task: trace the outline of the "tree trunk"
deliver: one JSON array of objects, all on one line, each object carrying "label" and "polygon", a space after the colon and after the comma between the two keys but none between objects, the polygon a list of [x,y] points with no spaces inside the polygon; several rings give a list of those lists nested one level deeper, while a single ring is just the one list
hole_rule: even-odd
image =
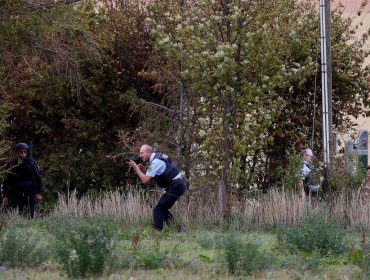
[{"label": "tree trunk", "polygon": [[227,92],[225,97],[226,101],[224,105],[223,116],[224,140],[223,139],[224,158],[223,167],[220,180],[219,187],[219,199],[222,199],[222,202],[220,202],[220,210],[223,218],[226,219],[230,218],[231,207],[230,203],[231,193],[231,188],[228,181],[228,175],[230,171],[231,156],[230,151],[232,150],[232,146],[230,136],[231,135],[230,130],[230,122],[232,99],[231,93]]}]

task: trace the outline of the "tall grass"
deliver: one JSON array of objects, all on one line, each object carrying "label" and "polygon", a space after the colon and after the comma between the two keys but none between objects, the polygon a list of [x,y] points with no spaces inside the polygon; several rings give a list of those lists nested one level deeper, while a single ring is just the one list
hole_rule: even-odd
[{"label": "tall grass", "polygon": [[142,192],[134,191],[124,194],[119,191],[114,191],[108,192],[98,197],[84,196],[78,199],[76,192],[74,191],[67,195],[61,194],[60,195],[52,215],[66,217],[90,218],[98,215],[106,216],[116,221],[123,221],[126,223],[134,224],[142,222],[147,222],[150,217],[150,212],[151,210],[148,196]]},{"label": "tall grass", "polygon": [[[359,226],[370,229],[370,199],[358,190],[349,194],[342,193],[327,199],[302,199],[296,193],[275,189],[254,198],[245,197],[233,200],[232,217],[242,221],[244,225],[273,227],[275,226],[294,225],[298,223],[305,213],[312,211],[320,211],[328,219],[333,216],[352,227]],[[113,191],[96,198],[86,196],[78,199],[75,192],[60,196],[55,209],[52,215],[82,217],[92,217],[98,215],[105,215],[114,220],[133,224],[151,221],[151,210],[159,197],[158,193],[150,195],[135,191],[124,194],[118,191]],[[188,226],[206,226],[212,224],[223,224],[219,214],[218,201],[215,194],[208,193],[190,193],[180,199],[175,205],[172,210],[175,216]]]}]

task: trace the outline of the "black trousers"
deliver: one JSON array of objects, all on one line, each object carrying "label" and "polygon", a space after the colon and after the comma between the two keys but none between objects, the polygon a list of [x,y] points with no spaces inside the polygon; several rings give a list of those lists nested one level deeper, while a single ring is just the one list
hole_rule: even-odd
[{"label": "black trousers", "polygon": [[153,227],[157,230],[162,230],[164,225],[164,221],[167,225],[170,225],[173,219],[173,215],[169,210],[179,198],[186,192],[188,188],[186,182],[182,179],[176,179],[178,180],[172,181],[171,185],[167,188],[165,193],[161,197],[156,205],[153,210]]},{"label": "black trousers", "polygon": [[36,210],[37,204],[36,198],[36,194],[30,193],[18,193],[18,194],[10,196],[9,199],[9,205],[10,209],[16,210],[17,209],[21,214],[26,208],[28,215],[29,218],[33,218]]}]

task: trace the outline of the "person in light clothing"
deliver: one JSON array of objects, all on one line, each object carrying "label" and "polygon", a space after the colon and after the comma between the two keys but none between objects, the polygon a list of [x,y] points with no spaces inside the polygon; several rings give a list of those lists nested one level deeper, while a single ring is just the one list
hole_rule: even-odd
[{"label": "person in light clothing", "polygon": [[314,156],[312,150],[308,148],[304,149],[301,153],[302,159],[302,166],[301,171],[303,186],[303,190],[305,195],[311,195],[316,192],[320,189],[320,185],[318,184],[312,184],[311,182],[311,178],[312,170],[310,165],[312,164]]},{"label": "person in light clothing", "polygon": [[153,210],[153,226],[156,230],[161,231],[165,223],[169,226],[173,221],[173,214],[169,211],[174,204],[188,189],[187,185],[184,179],[182,178],[180,169],[166,154],[153,152],[153,148],[146,144],[141,146],[139,155],[143,162],[149,164],[149,166],[145,174],[137,163],[131,160],[128,165],[135,171],[137,175],[144,184],[148,184],[153,178],[158,186],[165,189],[165,193],[161,197]]}]

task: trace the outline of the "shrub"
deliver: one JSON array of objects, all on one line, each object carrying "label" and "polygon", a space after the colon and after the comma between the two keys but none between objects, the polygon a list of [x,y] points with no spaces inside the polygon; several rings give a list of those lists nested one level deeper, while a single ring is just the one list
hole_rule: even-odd
[{"label": "shrub", "polygon": [[111,254],[109,258],[109,265],[111,269],[116,270],[125,269],[131,267],[135,268],[156,269],[163,267],[168,267],[169,264],[174,262],[176,258],[174,255],[169,258],[169,251],[165,251],[161,250],[161,238],[166,237],[166,232],[164,231],[160,233],[154,232],[151,228],[148,232],[145,228],[142,232],[135,232],[129,239],[117,241],[111,251]]},{"label": "shrub", "polygon": [[338,254],[342,253],[346,250],[347,246],[344,233],[336,224],[334,219],[329,219],[327,222],[322,214],[316,213],[318,214],[311,214],[304,217],[297,226],[287,228],[283,229],[283,243],[285,248],[294,253],[301,251],[307,253],[311,253],[315,250],[319,251],[321,256],[327,256],[330,252],[334,254]]},{"label": "shrub", "polygon": [[62,270],[68,277],[75,278],[98,275],[103,272],[106,260],[110,252],[110,248],[116,228],[109,223],[102,222],[100,223],[96,221],[93,224],[88,221],[64,220],[62,227],[55,231],[57,239],[55,250],[56,259],[60,262]]},{"label": "shrub", "polygon": [[350,194],[363,186],[363,183],[366,178],[366,168],[360,160],[360,157],[354,154],[349,154],[347,159],[342,158],[338,157],[330,167],[331,171],[331,175],[329,181],[328,190],[336,191],[340,191],[345,193]]},{"label": "shrub", "polygon": [[129,268],[135,261],[135,255],[133,254],[131,242],[127,240],[116,241],[114,245],[107,260],[108,267],[112,270],[121,270]]},{"label": "shrub", "polygon": [[301,174],[301,163],[302,159],[301,159],[300,155],[293,150],[290,150],[286,153],[288,153],[287,159],[287,163],[285,166],[281,166],[277,167],[277,176],[279,179],[282,186],[285,190],[294,190],[297,185],[302,181]]},{"label": "shrub", "polygon": [[219,234],[218,235],[210,234],[210,232],[205,232],[207,233],[202,233],[198,234],[195,238],[196,241],[202,248],[207,249],[213,249],[220,248],[220,246],[222,246],[224,242],[224,236]]},{"label": "shrub", "polygon": [[9,225],[3,232],[0,238],[0,263],[9,265],[13,267],[34,267],[48,260],[52,255],[52,250],[50,245],[52,244],[53,240],[52,236],[34,225],[29,221],[21,219]]},{"label": "shrub", "polygon": [[226,263],[228,269],[231,274],[245,274],[243,273],[251,274],[256,271],[262,269],[268,265],[270,265],[273,263],[272,256],[268,254],[264,254],[259,251],[259,247],[255,244],[250,242],[245,243],[241,240],[233,236],[228,236],[225,241],[224,252],[224,259]]},{"label": "shrub", "polygon": [[147,269],[157,269],[163,266],[166,262],[167,257],[167,253],[162,252],[148,251],[142,251],[136,256],[135,265],[137,267],[139,267]]}]

